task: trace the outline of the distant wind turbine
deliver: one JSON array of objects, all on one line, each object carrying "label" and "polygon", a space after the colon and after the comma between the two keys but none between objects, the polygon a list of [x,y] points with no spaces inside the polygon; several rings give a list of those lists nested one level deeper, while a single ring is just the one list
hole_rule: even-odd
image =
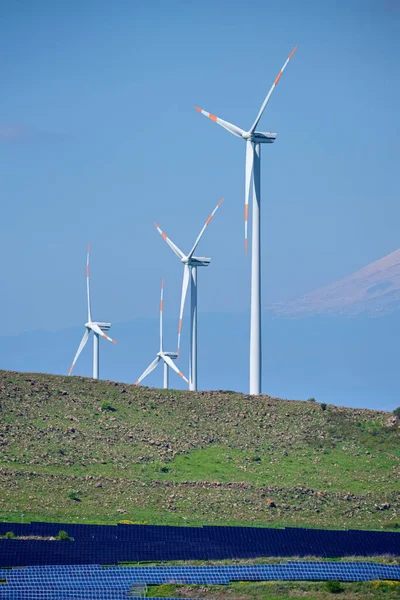
[{"label": "distant wind turbine", "polygon": [[79,356],[87,342],[91,331],[93,331],[94,336],[93,339],[93,379],[99,379],[99,337],[102,337],[115,344],[118,343],[103,332],[107,331],[111,328],[111,323],[100,322],[92,321],[91,312],[90,293],[89,270],[90,244],[88,244],[86,271],[87,296],[88,314],[88,321],[85,325],[86,330],[84,334],[68,374],[70,375]]},{"label": "distant wind turbine", "polygon": [[191,305],[189,367],[189,390],[197,390],[197,267],[207,267],[212,259],[204,257],[195,257],[194,253],[207,227],[211,221],[215,213],[225,198],[222,198],[217,205],[207,220],[196,240],[189,254],[185,255],[160,228],[155,222],[154,224],[160,234],[184,265],[180,312],[178,331],[178,355],[180,351],[180,344],[183,314],[189,279],[191,284]]},{"label": "distant wind turbine", "polygon": [[273,143],[276,138],[276,133],[264,132],[258,132],[256,129],[269,100],[283,72],[297,48],[296,46],[292,51],[275,80],[265,99],[253,124],[250,129],[246,131],[198,107],[196,109],[228,131],[246,142],[245,196],[245,210],[244,214],[245,228],[245,247],[247,253],[248,243],[248,209],[252,180],[253,204],[252,227],[252,252],[251,275],[251,316],[250,339],[250,394],[261,394],[261,388],[261,266],[260,231],[260,144]]},{"label": "distant wind turbine", "polygon": [[164,389],[168,389],[169,385],[169,376],[168,367],[172,368],[178,375],[188,383],[187,379],[172,361],[178,357],[178,352],[167,352],[163,350],[163,303],[164,281],[162,279],[160,305],[160,349],[155,359],[142,374],[135,383],[135,385],[139,385],[141,381],[155,369],[160,361],[161,359],[164,363]]}]

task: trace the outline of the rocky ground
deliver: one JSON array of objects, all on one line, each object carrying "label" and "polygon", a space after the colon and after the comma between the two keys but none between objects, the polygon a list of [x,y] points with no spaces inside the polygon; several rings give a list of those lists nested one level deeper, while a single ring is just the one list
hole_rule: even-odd
[{"label": "rocky ground", "polygon": [[231,392],[201,392],[167,391],[83,378],[4,372],[0,373],[0,517],[4,520],[45,520],[95,522],[116,522],[123,519],[138,522],[178,524],[227,523],[371,528],[394,527],[399,524],[399,420],[389,413],[324,405],[309,401],[281,400],[267,396],[253,397]]}]

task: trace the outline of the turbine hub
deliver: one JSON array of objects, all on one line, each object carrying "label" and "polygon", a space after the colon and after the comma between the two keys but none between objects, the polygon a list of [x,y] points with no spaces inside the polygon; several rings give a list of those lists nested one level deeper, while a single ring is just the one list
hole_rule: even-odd
[{"label": "turbine hub", "polygon": [[242,138],[246,140],[250,139],[252,136],[253,135],[249,132],[245,132],[242,134]]}]

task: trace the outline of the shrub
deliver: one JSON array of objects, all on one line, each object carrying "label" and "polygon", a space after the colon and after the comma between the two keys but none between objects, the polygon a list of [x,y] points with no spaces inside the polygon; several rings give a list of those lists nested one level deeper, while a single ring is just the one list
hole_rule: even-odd
[{"label": "shrub", "polygon": [[327,581],[326,582],[326,587],[327,591],[334,594],[340,593],[344,590],[340,582],[336,580],[329,580]]},{"label": "shrub", "polygon": [[397,417],[400,418],[400,406],[398,407],[397,408],[393,410],[393,414]]},{"label": "shrub", "polygon": [[326,410],[327,406],[327,404],[325,403],[321,403],[321,408],[324,412]]},{"label": "shrub", "polygon": [[71,490],[68,494],[68,498],[75,501],[80,502],[80,498],[78,496],[78,492],[72,491]]},{"label": "shrub", "polygon": [[385,529],[400,529],[400,522],[388,521],[384,523],[383,523],[382,527]]},{"label": "shrub", "polygon": [[105,411],[109,411],[114,412],[116,409],[107,401],[103,401],[101,405],[101,410]]},{"label": "shrub", "polygon": [[134,522],[133,521],[124,519],[125,520],[120,520],[119,523],[124,524],[134,524]]},{"label": "shrub", "polygon": [[7,533],[6,531],[5,538],[8,539],[12,539],[16,537],[14,533],[15,532],[9,531]]},{"label": "shrub", "polygon": [[72,541],[72,539],[68,534],[67,532],[63,530],[59,530],[56,540],[61,541]]},{"label": "shrub", "polygon": [[316,402],[315,398],[311,397],[306,401],[311,402]]},{"label": "shrub", "polygon": [[[142,525],[147,525],[150,523],[147,521],[140,521],[124,520],[120,520],[119,523],[124,524]],[[123,562],[122,564],[124,564]]]},{"label": "shrub", "polygon": [[177,594],[176,593],[176,585],[173,583],[166,583],[168,584],[163,584],[159,585],[155,588],[157,592],[157,596],[166,598],[168,597],[172,597]]}]

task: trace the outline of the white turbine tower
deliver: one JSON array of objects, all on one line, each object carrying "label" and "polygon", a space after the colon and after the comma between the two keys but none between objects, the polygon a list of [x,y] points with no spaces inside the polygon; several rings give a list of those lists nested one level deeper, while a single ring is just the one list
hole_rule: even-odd
[{"label": "white turbine tower", "polygon": [[70,375],[79,356],[87,342],[91,331],[93,331],[94,336],[93,339],[93,379],[99,379],[99,337],[103,337],[116,345],[117,342],[105,334],[104,331],[108,331],[111,327],[111,323],[100,322],[92,321],[91,313],[90,292],[89,269],[90,243],[88,245],[86,271],[87,296],[88,314],[88,321],[85,325],[86,329],[68,374]]},{"label": "white turbine tower", "polygon": [[248,208],[252,181],[253,203],[252,228],[251,294],[250,354],[250,394],[261,394],[261,261],[260,236],[260,145],[266,143],[273,143],[276,138],[276,133],[255,131],[268,102],[283,72],[296,49],[296,46],[292,51],[275,80],[265,99],[253,124],[250,129],[246,131],[205,111],[196,106],[197,110],[236,136],[242,138],[246,143],[245,195],[245,210],[244,214],[245,226],[245,247],[247,253],[248,239],[247,231],[248,227]]},{"label": "white turbine tower", "polygon": [[184,265],[179,324],[178,327],[178,355],[180,351],[180,341],[181,335],[183,314],[189,279],[191,284],[191,309],[190,332],[189,369],[189,389],[193,391],[197,390],[197,267],[207,267],[212,259],[204,257],[195,257],[194,253],[207,227],[224,199],[222,198],[217,205],[207,220],[196,240],[189,254],[185,255],[166,235],[155,222],[154,224],[160,234]]},{"label": "white turbine tower", "polygon": [[162,279],[160,305],[160,349],[155,359],[142,374],[135,383],[135,385],[139,385],[141,381],[155,369],[160,361],[161,359],[164,363],[164,389],[168,389],[169,385],[169,376],[168,367],[172,368],[176,373],[188,383],[187,379],[181,372],[174,363],[172,360],[178,358],[178,352],[167,352],[163,350],[163,303],[164,281]]}]

